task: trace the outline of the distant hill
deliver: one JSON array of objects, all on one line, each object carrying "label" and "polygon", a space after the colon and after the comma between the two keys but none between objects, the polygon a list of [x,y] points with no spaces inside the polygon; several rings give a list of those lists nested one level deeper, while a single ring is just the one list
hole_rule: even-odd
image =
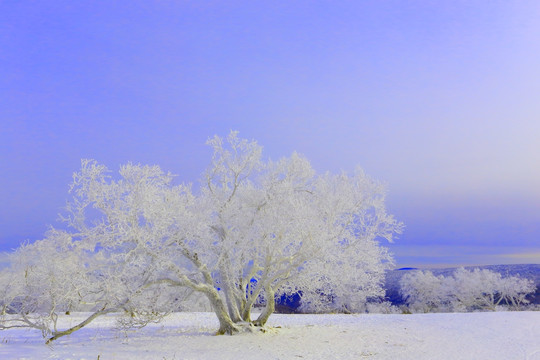
[{"label": "distant hill", "polygon": [[[540,264],[518,264],[516,265],[499,265],[477,266],[464,267],[469,270],[477,268],[482,269],[486,269],[500,273],[503,277],[510,276],[519,276],[523,278],[532,279],[535,283],[537,287],[536,293],[528,299],[534,304],[540,304]],[[386,275],[386,281],[385,285],[386,291],[386,297],[392,304],[397,305],[403,304],[403,300],[399,294],[399,282],[402,276],[408,272],[417,270],[430,271],[435,275],[451,276],[457,267],[452,268],[434,268],[428,269],[404,268],[388,271]]]}]

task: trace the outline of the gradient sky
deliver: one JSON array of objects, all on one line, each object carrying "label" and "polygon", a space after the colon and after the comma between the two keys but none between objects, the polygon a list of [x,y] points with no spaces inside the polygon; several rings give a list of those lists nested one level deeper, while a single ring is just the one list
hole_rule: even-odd
[{"label": "gradient sky", "polygon": [[212,154],[204,141],[215,134],[225,136],[232,129],[264,146],[265,155],[275,160],[295,150],[305,155],[319,172],[351,171],[358,165],[375,178],[388,184],[388,210],[407,225],[405,231],[391,248],[399,266],[523,263],[540,263],[540,2],[534,1],[237,1],[0,1],[0,251],[8,251],[24,241],[41,239],[49,224],[58,226],[57,215],[64,206],[72,173],[80,168],[80,158],[93,158],[113,169],[128,161],[157,165],[180,176],[180,181],[197,182]]}]

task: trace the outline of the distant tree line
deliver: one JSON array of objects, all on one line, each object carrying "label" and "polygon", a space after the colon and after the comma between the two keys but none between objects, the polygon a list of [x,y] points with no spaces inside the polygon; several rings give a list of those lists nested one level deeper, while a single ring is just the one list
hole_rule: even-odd
[{"label": "distant tree line", "polygon": [[436,276],[430,271],[413,271],[406,274],[400,280],[400,293],[410,312],[463,312],[487,310],[495,310],[503,305],[511,309],[518,310],[530,302],[527,297],[536,292],[536,286],[533,280],[515,276],[503,277],[500,273],[486,269],[475,269],[469,270],[460,267],[451,276]]}]

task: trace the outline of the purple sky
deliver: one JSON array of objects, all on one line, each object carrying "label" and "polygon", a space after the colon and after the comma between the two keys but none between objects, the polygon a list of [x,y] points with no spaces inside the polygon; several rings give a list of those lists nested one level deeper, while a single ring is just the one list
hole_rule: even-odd
[{"label": "purple sky", "polygon": [[154,1],[49,1],[43,2],[1,1],[0,7],[0,252],[14,248],[22,241],[40,239],[49,225],[58,225],[57,216],[68,197],[68,185],[82,158],[93,158],[113,169],[128,161],[157,165],[179,175],[180,181],[197,182],[212,153],[204,141],[215,134],[225,136],[232,129],[264,146],[266,156],[276,159],[296,150],[307,157],[318,171],[351,171],[359,164],[367,173],[389,185],[388,210],[406,224],[406,231],[391,247],[399,266],[438,264],[540,263],[540,1],[397,1],[269,1]]}]

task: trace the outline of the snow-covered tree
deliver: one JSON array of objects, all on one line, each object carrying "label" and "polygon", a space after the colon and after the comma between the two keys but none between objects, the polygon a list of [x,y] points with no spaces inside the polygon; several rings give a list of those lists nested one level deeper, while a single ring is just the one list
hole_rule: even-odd
[{"label": "snow-covered tree", "polygon": [[[192,301],[197,295],[204,296],[219,319],[219,333],[233,334],[246,326],[263,326],[275,309],[275,296],[301,294],[303,307],[319,310],[355,311],[369,298],[382,295],[383,272],[391,263],[391,256],[378,244],[381,239],[392,240],[393,235],[401,231],[402,224],[386,213],[384,202],[385,188],[358,170],[353,174],[317,175],[305,158],[295,153],[277,162],[261,160],[262,149],[256,142],[239,139],[236,132],[231,132],[226,140],[216,136],[207,142],[213,149],[212,161],[202,180],[200,189],[194,192],[188,184],[173,185],[173,176],[156,166],[123,165],[116,180],[106,167],[91,160],[83,160],[81,170],[74,175],[71,187],[72,199],[63,218],[71,229],[67,232],[55,231],[54,237],[61,237],[66,244],[53,256],[65,258],[68,263],[50,271],[53,276],[76,273],[77,285],[62,292],[66,297],[55,307],[49,299],[44,311],[65,310],[81,302],[89,304],[93,312],[88,321],[104,313],[123,310],[126,315],[124,326],[141,326],[179,308],[184,300]],[[42,302],[42,293],[26,287],[15,291],[17,298],[29,297]],[[255,304],[264,304],[261,315],[252,321],[250,312]],[[40,283],[44,290],[59,291],[53,280]],[[77,329],[51,330],[53,340]],[[35,268],[48,269],[47,260],[37,257]],[[53,244],[49,236],[43,243]],[[12,272],[19,277],[21,270]]]},{"label": "snow-covered tree", "polygon": [[444,280],[443,276],[435,276],[431,271],[414,271],[403,276],[400,281],[400,293],[405,302],[409,307],[412,312],[431,312],[435,310],[444,307],[445,303],[445,295],[442,291],[442,283]]},{"label": "snow-covered tree", "polygon": [[74,246],[69,234],[60,231],[50,230],[45,239],[23,245],[10,256],[10,266],[0,271],[0,304],[2,308],[2,320],[0,324],[0,328],[21,327],[31,327],[41,330],[45,336],[57,331],[57,321],[59,313],[68,313],[73,309],[81,309],[88,305],[86,301],[98,301],[100,294],[100,280],[97,276],[94,264],[89,264],[92,259],[81,247]]},{"label": "snow-covered tree", "polygon": [[504,304],[514,308],[528,303],[527,296],[535,291],[536,287],[533,281],[516,276],[510,276],[504,277],[499,273],[486,269],[477,269],[469,270],[462,268],[457,268],[451,276],[435,276],[429,271],[417,271],[404,275],[400,282],[402,296],[412,311],[417,312],[495,310],[497,306]]},{"label": "snow-covered tree", "polygon": [[477,269],[469,270],[462,268],[458,268],[454,273],[452,278],[447,279],[447,283],[445,284],[446,292],[451,300],[455,310],[463,310],[468,311],[482,309],[495,310],[495,308],[501,304],[505,304],[515,308],[527,303],[526,296],[535,291],[536,287],[532,280],[522,278],[518,276],[510,276],[503,278],[501,274],[496,272],[485,269]]}]

